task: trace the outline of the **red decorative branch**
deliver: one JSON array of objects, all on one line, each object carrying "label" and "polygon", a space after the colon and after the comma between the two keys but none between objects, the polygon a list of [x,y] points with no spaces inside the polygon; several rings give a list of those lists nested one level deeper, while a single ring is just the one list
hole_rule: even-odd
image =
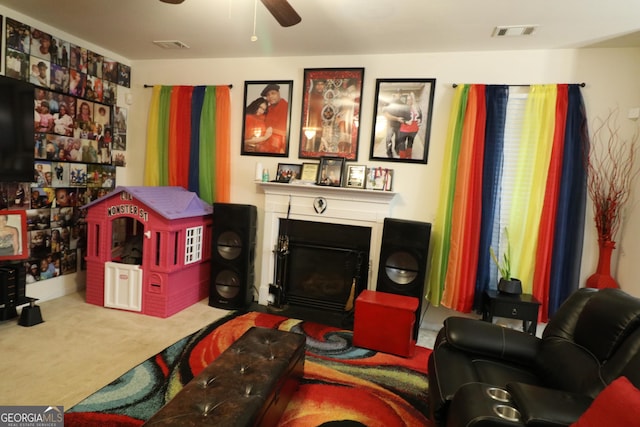
[{"label": "red decorative branch", "polygon": [[630,197],[631,184],[640,171],[635,164],[635,160],[637,153],[637,142],[639,137],[637,129],[629,141],[620,136],[620,129],[617,121],[619,110],[615,109],[603,120],[598,117],[588,151],[587,162],[587,168],[588,176],[587,181],[588,193],[593,202],[594,212],[594,218],[598,234],[599,240],[612,242],[621,224],[622,209]]}]

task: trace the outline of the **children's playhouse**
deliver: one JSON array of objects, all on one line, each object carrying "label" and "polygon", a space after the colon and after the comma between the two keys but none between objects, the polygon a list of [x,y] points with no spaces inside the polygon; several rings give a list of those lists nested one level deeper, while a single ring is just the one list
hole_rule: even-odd
[{"label": "children's playhouse", "polygon": [[196,194],[181,187],[139,187],[119,186],[112,192],[86,205],[88,227],[86,264],[87,268],[86,299],[88,303],[160,317],[168,317],[207,297],[209,292],[212,225],[212,206],[200,199]]}]

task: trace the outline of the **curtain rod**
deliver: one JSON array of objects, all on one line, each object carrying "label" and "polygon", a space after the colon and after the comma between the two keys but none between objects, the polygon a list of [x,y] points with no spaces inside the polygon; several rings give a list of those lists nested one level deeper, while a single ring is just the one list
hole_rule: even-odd
[{"label": "curtain rod", "polygon": [[[525,87],[531,86],[531,84],[506,84],[506,86]],[[585,87],[586,85],[585,81],[578,84],[581,87]],[[459,85],[457,83],[453,83],[451,87],[455,88]]]},{"label": "curtain rod", "polygon": [[[144,88],[153,88],[154,86],[155,85],[143,84]],[[233,89],[233,85],[231,84],[226,85],[231,89],[232,87]]]}]

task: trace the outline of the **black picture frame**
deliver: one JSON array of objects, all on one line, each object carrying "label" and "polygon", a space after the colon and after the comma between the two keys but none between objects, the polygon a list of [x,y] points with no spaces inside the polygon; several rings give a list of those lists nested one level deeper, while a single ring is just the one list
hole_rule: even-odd
[{"label": "black picture frame", "polygon": [[[291,99],[293,87],[293,80],[262,80],[258,81],[245,81],[244,86],[243,120],[241,150],[241,155],[288,157],[289,153],[291,106]],[[261,107],[261,100],[266,106]],[[266,108],[263,114],[259,112]]]},{"label": "black picture frame", "polygon": [[307,159],[327,156],[342,157],[349,161],[356,161],[358,154],[360,103],[362,92],[364,73],[364,68],[317,68],[319,69],[304,69],[304,79],[299,154],[299,158]]},{"label": "black picture frame", "polygon": [[420,79],[377,79],[376,84],[374,117],[372,137],[370,151],[370,160],[427,164],[428,160],[435,85],[436,78],[422,78]]},{"label": "black picture frame", "polygon": [[345,157],[338,157],[324,156],[320,158],[319,169],[316,184],[318,185],[338,187],[342,186],[342,181],[345,161]]},{"label": "black picture frame", "polygon": [[302,167],[302,164],[282,163],[278,164],[277,174],[274,181],[285,183],[289,183],[291,180],[300,179]]}]

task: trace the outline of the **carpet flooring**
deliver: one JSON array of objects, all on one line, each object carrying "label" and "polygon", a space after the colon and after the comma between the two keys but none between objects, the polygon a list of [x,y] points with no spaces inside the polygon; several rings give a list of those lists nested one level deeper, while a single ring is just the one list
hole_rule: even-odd
[{"label": "carpet flooring", "polygon": [[304,377],[281,419],[278,426],[303,427],[333,425],[378,427],[429,426],[427,398],[428,384],[426,372],[429,349],[417,347],[413,358],[404,358],[352,346],[352,331],[267,313],[250,312],[245,313],[235,312],[184,338],[127,372],[119,378],[69,409],[65,414],[65,426],[140,426],[174,396],[188,382],[252,326],[268,327],[305,334],[306,346]]}]

